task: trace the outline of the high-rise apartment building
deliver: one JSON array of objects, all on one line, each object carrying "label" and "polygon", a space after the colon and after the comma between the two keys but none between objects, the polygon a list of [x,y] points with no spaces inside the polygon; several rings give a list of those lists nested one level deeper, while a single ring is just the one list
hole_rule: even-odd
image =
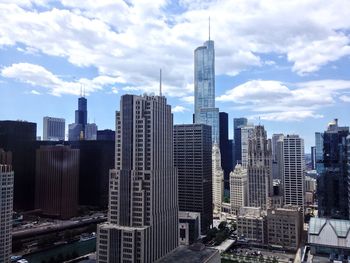
[{"label": "high-rise apartment building", "polygon": [[3,151],[1,148],[0,151],[0,208],[0,262],[8,263],[11,262],[10,258],[12,250],[12,226],[13,204],[14,180],[14,172],[11,165],[11,153]]},{"label": "high-rise apartment building", "polygon": [[272,176],[271,172],[272,168],[272,161],[271,140],[268,140],[267,137],[266,132],[263,126],[259,125],[255,127],[252,138],[249,140],[247,173],[248,177],[248,205],[251,207],[260,207],[265,210],[267,206],[267,198],[271,195],[272,191]]},{"label": "high-rise apartment building", "polygon": [[304,204],[305,188],[304,184],[305,178],[304,179],[305,166],[304,140],[297,135],[288,135],[283,137],[283,179],[284,201],[285,205],[293,205],[301,207],[303,212]]},{"label": "high-rise apartment building", "polygon": [[346,138],[349,136],[349,127],[342,127],[338,126],[338,120],[336,119],[329,123],[327,130],[323,134],[323,162],[321,163],[323,166],[323,170],[318,178],[317,185],[318,208],[320,217],[328,217],[336,219],[349,219],[348,186],[348,158],[347,154],[348,147]]},{"label": "high-rise apartment building", "polygon": [[36,177],[35,206],[37,209],[41,209],[43,214],[49,216],[65,219],[70,218],[76,215],[78,211],[78,191],[79,187],[78,183],[79,177],[79,149],[71,149],[70,146],[56,145],[58,146],[41,146],[36,152]]},{"label": "high-rise apartment building", "polygon": [[194,54],[194,84],[195,92],[194,90],[195,103],[194,107],[195,113],[195,123],[199,124],[199,123],[211,125],[212,129],[212,143],[219,143],[219,109],[215,107],[215,58],[214,41],[208,39],[203,45],[195,49]]},{"label": "high-rise apartment building", "polygon": [[47,117],[47,116],[43,118],[43,140],[56,141],[66,140],[65,139],[65,119],[61,118]]},{"label": "high-rise apartment building", "polygon": [[240,208],[246,206],[247,204],[248,197],[247,184],[247,171],[246,169],[241,166],[243,165],[237,164],[233,172],[230,173],[230,195],[231,213],[235,214],[236,216],[238,213]]},{"label": "high-rise apartment building", "polygon": [[173,154],[173,119],[170,105],[167,105],[166,98],[162,96],[145,96],[122,95],[120,105],[120,111],[116,113],[116,146],[115,169],[110,171],[110,182],[108,222],[98,226],[97,233],[97,262],[101,263],[132,262],[153,262],[163,257],[178,246],[178,204],[177,173],[174,167]]},{"label": "high-rise apartment building", "polygon": [[186,124],[182,125],[174,125],[174,164],[178,172],[178,191],[179,211],[199,212],[201,220],[201,231],[204,235],[208,231],[213,222],[213,210],[212,206],[213,202],[212,195],[212,153],[211,128],[209,125],[201,124]]},{"label": "high-rise apartment building", "polygon": [[239,163],[241,164],[242,162],[242,151],[241,144],[242,146],[241,137],[241,128],[247,125],[248,123],[248,122],[247,118],[235,118],[233,119],[234,143],[234,166]]},{"label": "high-rise apartment building", "polygon": [[12,151],[12,168],[16,173],[14,187],[14,192],[15,192],[13,205],[15,209],[26,210],[30,210],[34,209],[34,200],[35,178],[35,148],[34,144],[36,140],[36,123],[27,122],[25,121],[0,121],[0,148],[2,148],[6,151]]},{"label": "high-rise apartment building", "polygon": [[223,191],[224,186],[223,184],[224,180],[224,176],[223,171],[221,167],[221,156],[219,146],[216,144],[213,145],[212,154],[212,169],[213,201],[213,209],[214,213],[220,213],[223,200]]}]

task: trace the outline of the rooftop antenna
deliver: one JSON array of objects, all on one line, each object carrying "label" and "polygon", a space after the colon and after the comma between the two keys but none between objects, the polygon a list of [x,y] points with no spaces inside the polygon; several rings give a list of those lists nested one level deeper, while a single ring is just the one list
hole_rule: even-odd
[{"label": "rooftop antenna", "polygon": [[82,97],[82,83],[80,83],[80,97]]},{"label": "rooftop antenna", "polygon": [[160,69],[160,92],[159,93],[161,97],[162,95],[162,69]]},{"label": "rooftop antenna", "polygon": [[85,86],[83,86],[83,96],[85,99]]},{"label": "rooftop antenna", "polygon": [[261,126],[261,117],[259,115],[259,126]]},{"label": "rooftop antenna", "polygon": [[210,15],[209,17],[209,41],[210,39]]}]

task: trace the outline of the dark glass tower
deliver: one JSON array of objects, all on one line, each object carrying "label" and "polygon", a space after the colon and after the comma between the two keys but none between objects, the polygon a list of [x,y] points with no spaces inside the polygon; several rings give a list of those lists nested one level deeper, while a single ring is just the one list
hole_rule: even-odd
[{"label": "dark glass tower", "polygon": [[0,121],[0,148],[2,148],[6,151],[12,151],[12,167],[15,172],[14,183],[14,209],[26,210],[30,210],[34,208],[35,171],[35,146],[34,144],[36,140],[36,123],[21,121]]},{"label": "dark glass tower", "polygon": [[317,188],[318,196],[318,207],[320,217],[327,217],[341,219],[348,219],[348,191],[347,187],[348,183],[348,176],[347,141],[346,139],[349,134],[349,127],[339,127],[337,119],[328,124],[328,128],[323,135],[323,165],[324,167],[318,180]]},{"label": "dark glass tower", "polygon": [[220,112],[219,115],[219,131],[220,135],[219,138],[220,144],[219,142],[221,157],[221,166],[224,172],[224,186],[225,192],[229,192],[229,175],[232,170],[233,170],[232,153],[232,143],[229,142],[228,133],[228,114],[224,112]]},{"label": "dark glass tower", "polygon": [[235,161],[233,165],[234,167],[237,163],[241,163],[242,161],[242,155],[241,136],[241,127],[246,126],[248,122],[247,119],[248,118],[234,118],[233,122],[234,126],[234,144],[235,150],[234,148],[235,156]]},{"label": "dark glass tower", "polygon": [[77,124],[81,124],[84,129],[87,123],[87,99],[84,97],[80,97],[78,100],[78,110],[75,111],[75,123]]},{"label": "dark glass tower", "polygon": [[212,193],[212,154],[211,131],[210,126],[202,124],[186,124],[182,125],[174,125],[174,164],[178,171],[178,185],[179,211],[198,212],[201,214],[201,231],[204,235],[210,227],[213,221],[213,210],[212,206],[213,202]]}]

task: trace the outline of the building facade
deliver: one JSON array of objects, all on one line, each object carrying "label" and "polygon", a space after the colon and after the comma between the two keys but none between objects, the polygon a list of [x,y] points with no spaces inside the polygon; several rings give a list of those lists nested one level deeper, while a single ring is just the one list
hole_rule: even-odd
[{"label": "building facade", "polygon": [[318,178],[317,185],[318,208],[320,217],[328,217],[336,219],[349,219],[348,188],[348,165],[347,150],[348,148],[346,139],[349,134],[349,127],[342,127],[338,126],[338,120],[331,121],[323,135],[323,170]]},{"label": "building facade", "polygon": [[224,173],[221,167],[221,156],[219,146],[216,144],[213,145],[212,154],[212,182],[213,191],[212,189],[213,195],[213,209],[214,213],[220,213],[223,200],[224,182]]},{"label": "building facade", "polygon": [[12,168],[16,173],[14,187],[14,192],[15,192],[13,205],[15,209],[23,210],[25,211],[34,209],[35,183],[35,155],[36,127],[36,123],[34,123],[23,121],[0,121],[0,148],[2,148],[6,151],[12,152]]},{"label": "building facade", "polygon": [[47,117],[47,116],[43,118],[43,140],[56,141],[61,141],[65,140],[65,119],[61,118]]},{"label": "building facade", "polygon": [[170,107],[163,96],[145,96],[122,95],[120,105],[120,110],[116,114],[116,148],[115,169],[110,171],[110,182],[108,222],[98,226],[97,233],[97,262],[101,263],[134,262],[153,262],[163,257],[178,246],[178,204],[177,173],[173,163],[173,119]]},{"label": "building facade", "polygon": [[252,125],[247,125],[245,126],[240,128],[240,132],[241,150],[241,154],[240,156],[241,160],[240,162],[244,168],[246,168],[248,164],[248,155],[249,141],[253,138],[254,134],[254,129],[256,128]]},{"label": "building facade", "polygon": [[58,218],[67,219],[77,215],[78,210],[79,172],[79,150],[70,148],[70,146],[56,145],[58,146],[41,146],[36,152],[36,178],[35,205],[36,209],[40,209],[44,215]]},{"label": "building facade", "polygon": [[185,124],[183,125],[174,125],[174,164],[178,172],[178,194],[179,210],[182,211],[199,212],[201,216],[201,231],[204,235],[208,231],[213,222],[213,210],[212,206],[213,202],[212,193],[212,153],[211,128],[209,125],[201,124]]},{"label": "building facade", "polygon": [[97,140],[97,132],[98,128],[96,124],[94,123],[88,123],[87,125],[86,123],[85,130],[85,140]]},{"label": "building facade", "polygon": [[248,197],[247,182],[247,170],[244,168],[239,164],[237,164],[233,172],[230,173],[230,195],[231,213],[235,215],[237,215],[239,211],[240,208],[246,206],[247,204]]},{"label": "building facade", "polygon": [[1,148],[0,151],[0,208],[0,262],[8,263],[11,262],[10,258],[12,251],[12,226],[13,204],[14,182],[14,172],[11,165],[11,153],[4,152]]},{"label": "building facade", "polygon": [[305,180],[304,176],[305,172],[305,161],[304,144],[304,140],[297,135],[288,135],[284,136],[283,143],[283,181],[284,201],[285,205],[295,205],[304,208],[305,186],[304,184]]},{"label": "building facade", "polygon": [[247,173],[248,177],[248,206],[253,207],[260,207],[265,210],[267,206],[267,198],[271,195],[272,191],[272,161],[271,140],[267,140],[267,135],[264,127],[259,125],[255,127],[252,138],[249,140]]},{"label": "building facade", "polygon": [[200,124],[200,123],[210,125],[212,128],[212,143],[219,143],[219,109],[215,107],[215,58],[214,41],[208,40],[201,46],[195,49],[194,54],[194,84],[195,92],[194,90],[195,103],[194,107],[195,113],[195,123]]},{"label": "building facade", "polygon": [[179,245],[190,245],[194,243],[198,240],[200,239],[201,227],[201,220],[200,213],[183,211],[179,211]]},{"label": "building facade", "polygon": [[242,146],[241,137],[241,128],[245,126],[247,126],[248,122],[247,118],[234,118],[233,121],[233,126],[234,136],[233,134],[234,140],[234,161],[233,165],[240,164],[242,163],[242,151],[241,144]]},{"label": "building facade", "polygon": [[265,215],[259,207],[241,207],[237,219],[237,232],[238,238],[255,243],[264,244],[266,241],[266,224]]}]

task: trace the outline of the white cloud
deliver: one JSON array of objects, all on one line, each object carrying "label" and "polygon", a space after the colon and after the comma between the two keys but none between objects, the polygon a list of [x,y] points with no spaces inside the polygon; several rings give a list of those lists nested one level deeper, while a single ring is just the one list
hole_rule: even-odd
[{"label": "white cloud", "polygon": [[31,92],[30,93],[34,95],[41,95],[41,93],[36,90],[31,90]]},{"label": "white cloud", "polygon": [[188,111],[190,110],[182,106],[178,105],[174,107],[172,107],[172,112],[177,113],[182,113],[186,111]]},{"label": "white cloud", "polygon": [[[0,46],[14,46],[20,43],[24,52],[36,52],[65,58],[71,63],[80,67],[92,66],[97,68],[100,75],[118,76],[120,80],[141,91],[146,89],[156,90],[159,67],[164,71],[164,94],[171,96],[191,96],[193,92],[193,50],[208,38],[207,17],[212,16],[212,37],[215,41],[216,49],[216,71],[218,75],[225,74],[233,76],[250,67],[261,67],[272,63],[262,61],[260,55],[274,53],[287,58],[292,64],[292,70],[301,75],[315,72],[328,63],[350,54],[349,35],[345,33],[350,29],[350,9],[347,1],[339,0],[327,1],[317,0],[275,1],[271,0],[261,1],[254,0],[244,1],[191,1],[179,0],[181,13],[173,14],[174,2],[163,0],[152,1],[92,0],[62,0],[55,6],[56,1],[44,0],[20,0],[12,1],[6,0],[0,3],[0,16],[5,23],[0,23]],[[45,6],[38,10],[36,6]]]},{"label": "white cloud", "polygon": [[345,102],[350,102],[350,96],[346,95],[343,95],[339,97],[340,99],[341,100]]},{"label": "white cloud", "polygon": [[194,96],[187,96],[180,98],[180,100],[189,104],[194,104]]},{"label": "white cloud", "polygon": [[[229,90],[224,94],[217,98],[218,101],[227,102],[232,102],[239,105],[240,109],[244,109],[254,113],[251,117],[254,118],[260,117],[267,120],[286,121],[299,120],[307,118],[321,118],[322,114],[317,113],[318,109],[333,105],[339,95],[346,91],[350,91],[350,81],[344,80],[324,80],[295,83],[284,83],[277,81],[253,80],[242,84]],[[339,98],[345,100],[346,98],[345,94]]]},{"label": "white cloud", "polygon": [[[24,83],[27,83],[35,87],[40,87],[48,89],[49,93],[56,96],[60,96],[63,94],[79,95],[83,87],[86,95],[88,95],[93,92],[100,90],[105,86],[112,85],[118,83],[123,83],[123,79],[118,77],[104,76],[98,76],[93,79],[82,78],[76,81],[65,81],[61,79],[57,76],[43,67],[38,65],[27,63],[17,63],[7,67],[4,67],[1,71],[1,76],[7,78],[12,78]],[[114,89],[114,94],[116,91]]]}]

